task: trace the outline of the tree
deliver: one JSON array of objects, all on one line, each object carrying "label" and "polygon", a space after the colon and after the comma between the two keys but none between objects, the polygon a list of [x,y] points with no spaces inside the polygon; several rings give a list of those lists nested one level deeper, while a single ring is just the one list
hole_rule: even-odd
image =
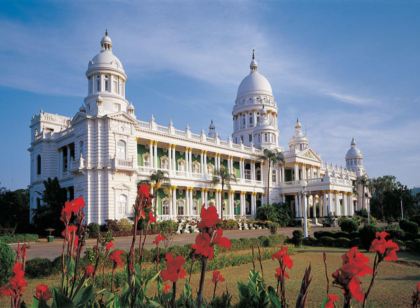
[{"label": "tree", "polygon": [[228,169],[221,165],[220,169],[216,169],[213,176],[212,183],[215,185],[221,184],[222,189],[221,204],[222,202],[221,209],[221,219],[223,219],[224,190],[225,186],[230,189],[230,183],[233,181],[237,182],[236,181],[236,176],[228,171]]},{"label": "tree", "polygon": [[401,202],[402,200],[404,211],[404,216],[409,217],[415,214],[416,207],[415,206],[415,199],[408,188],[397,180],[395,176],[386,175],[386,176],[371,179],[369,186],[372,194],[371,203],[371,209],[372,215],[380,219],[399,219],[401,216]]},{"label": "tree", "polygon": [[284,164],[284,156],[282,152],[278,152],[277,150],[264,149],[262,159],[266,160],[268,163],[267,185],[267,204],[269,204],[270,200],[270,183],[271,169],[273,164],[279,163]]},{"label": "tree", "polygon": [[[356,179],[356,186],[354,191],[357,195],[358,193],[357,187],[360,185],[362,188],[362,208],[365,203],[365,198],[367,197],[367,193],[366,189],[369,189],[371,192],[371,184],[370,180],[366,175],[362,175]],[[367,209],[368,212],[368,216],[370,213],[370,209]]]},{"label": "tree", "polygon": [[3,187],[0,187],[0,226],[7,228],[14,228],[16,232],[27,232],[29,227],[29,191],[26,189],[20,189],[13,191],[11,191]]},{"label": "tree", "polygon": [[169,185],[170,183],[170,177],[169,179],[168,174],[166,171],[158,170],[157,170],[150,175],[150,180],[153,185],[155,194],[155,214],[157,210],[157,198],[158,192],[162,187],[162,185]]},{"label": "tree", "polygon": [[60,217],[62,208],[64,204],[67,200],[67,193],[66,189],[62,188],[57,178],[52,179],[48,178],[44,183],[44,192],[42,193],[42,197],[43,205],[35,209],[34,213],[33,220],[38,232],[43,233],[46,228],[51,228],[55,229],[55,234],[60,234],[62,227],[62,222],[58,218]]}]

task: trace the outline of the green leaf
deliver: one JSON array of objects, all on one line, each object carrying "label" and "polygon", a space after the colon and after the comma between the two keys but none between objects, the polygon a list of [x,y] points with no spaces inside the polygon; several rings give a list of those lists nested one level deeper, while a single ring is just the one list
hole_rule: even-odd
[{"label": "green leaf", "polygon": [[33,301],[31,307],[32,308],[39,308],[39,302],[37,298],[35,297],[34,296]]},{"label": "green leaf", "polygon": [[279,308],[281,307],[281,303],[279,298],[276,292],[272,286],[269,286],[268,289],[268,294],[270,301],[272,307]]},{"label": "green leaf", "polygon": [[59,291],[58,289],[54,288],[53,291],[53,301],[52,308],[73,308],[75,307],[71,299],[70,299]]},{"label": "green leaf", "polygon": [[88,303],[90,301],[94,299],[94,289],[92,285],[89,286],[85,288],[82,287],[74,298],[73,301],[75,306],[80,308],[85,307]]}]

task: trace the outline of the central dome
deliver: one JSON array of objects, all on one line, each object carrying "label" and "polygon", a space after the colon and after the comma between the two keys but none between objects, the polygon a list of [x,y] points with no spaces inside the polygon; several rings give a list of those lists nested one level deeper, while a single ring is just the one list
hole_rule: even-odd
[{"label": "central dome", "polygon": [[250,74],[243,79],[239,86],[237,94],[237,99],[247,95],[252,94],[273,95],[271,86],[269,82],[266,77],[261,74],[257,71],[258,65],[255,59],[254,54],[250,66],[250,70],[251,68]]}]

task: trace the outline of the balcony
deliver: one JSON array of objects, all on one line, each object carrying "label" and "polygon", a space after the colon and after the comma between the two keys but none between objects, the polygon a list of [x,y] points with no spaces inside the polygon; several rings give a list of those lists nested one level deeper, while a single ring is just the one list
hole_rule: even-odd
[{"label": "balcony", "polygon": [[130,160],[118,158],[114,158],[111,160],[112,168],[115,170],[127,171],[131,171],[133,172],[135,171],[134,167],[134,163],[132,159]]}]

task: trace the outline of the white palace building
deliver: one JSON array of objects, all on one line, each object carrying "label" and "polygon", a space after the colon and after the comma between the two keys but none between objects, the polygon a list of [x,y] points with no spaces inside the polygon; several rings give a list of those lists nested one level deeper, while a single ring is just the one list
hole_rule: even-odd
[{"label": "white palace building", "polygon": [[[132,215],[132,206],[136,197],[136,184],[141,180],[149,179],[151,174],[159,169],[166,171],[170,178],[170,188],[160,190],[157,199],[158,219],[193,219],[199,215],[202,204],[215,204],[220,214],[222,195],[221,186],[212,184],[213,171],[223,166],[238,177],[224,196],[224,218],[244,219],[253,217],[258,207],[267,202],[266,197],[267,188],[270,187],[270,203],[285,202],[297,219],[302,218],[304,209],[313,221],[326,216],[352,216],[355,210],[369,208],[369,198],[362,197],[364,188],[357,184],[357,178],[365,175],[362,155],[353,139],[345,157],[347,168],[335,167],[322,161],[319,155],[312,149],[299,121],[295,125],[295,132],[289,141],[287,150],[279,147],[278,110],[270,83],[259,71],[258,65],[253,55],[249,73],[240,83],[232,113],[233,121],[233,135],[227,140],[221,140],[212,122],[207,132],[194,133],[188,127],[184,130],[176,129],[171,122],[168,126],[158,124],[153,117],[149,122],[136,119],[134,106],[126,98],[125,86],[127,79],[122,63],[113,53],[111,40],[107,32],[101,41],[101,51],[89,62],[86,74],[88,93],[77,113],[72,118],[44,112],[34,115],[30,124],[31,131],[30,158],[30,204],[31,210],[42,205],[40,192],[44,189],[43,181],[57,176],[62,187],[67,189],[69,198],[83,195],[87,204],[85,209],[87,221],[102,224],[108,219],[120,219]],[[275,164],[268,177],[268,162],[263,159],[264,148],[276,149],[284,154],[285,164]]]}]

